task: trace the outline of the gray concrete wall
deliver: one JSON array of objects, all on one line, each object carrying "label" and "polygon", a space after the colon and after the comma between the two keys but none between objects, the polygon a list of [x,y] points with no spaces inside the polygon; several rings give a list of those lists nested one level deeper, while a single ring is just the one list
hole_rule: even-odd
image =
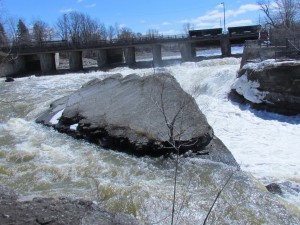
[{"label": "gray concrete wall", "polygon": [[124,53],[125,63],[130,66],[134,65],[136,62],[135,52],[135,48],[133,47],[126,47],[128,48],[124,48]]},{"label": "gray concrete wall", "polygon": [[80,51],[76,51],[72,52],[69,52],[69,62],[70,70],[74,71],[78,71],[83,69],[82,54],[82,52]]},{"label": "gray concrete wall", "polygon": [[0,58],[0,77],[3,77],[12,75],[26,71],[26,64],[25,57],[23,56],[19,56],[12,60],[6,60],[6,58]]},{"label": "gray concrete wall", "polygon": [[222,57],[227,57],[231,56],[231,46],[229,38],[229,35],[222,35],[222,38],[220,42],[221,48]]},{"label": "gray concrete wall", "polygon": [[41,69],[42,73],[47,73],[53,71],[57,70],[56,69],[55,54],[56,53],[43,53],[45,54],[40,54],[39,56]]},{"label": "gray concrete wall", "polygon": [[107,50],[105,49],[101,49],[96,51],[97,57],[97,63],[99,68],[101,68],[107,65]]},{"label": "gray concrete wall", "polygon": [[195,51],[193,51],[192,46],[192,44],[190,43],[181,43],[180,42],[179,47],[181,53],[181,57],[183,62],[192,61],[194,57],[193,56]]},{"label": "gray concrete wall", "polygon": [[161,66],[162,64],[162,53],[161,48],[162,46],[158,44],[154,45],[152,47],[153,62],[154,66]]}]

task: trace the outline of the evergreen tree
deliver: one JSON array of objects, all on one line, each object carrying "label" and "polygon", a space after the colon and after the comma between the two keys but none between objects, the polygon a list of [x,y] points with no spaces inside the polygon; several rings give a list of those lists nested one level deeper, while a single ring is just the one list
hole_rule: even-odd
[{"label": "evergreen tree", "polygon": [[48,27],[46,23],[42,21],[36,21],[33,26],[32,32],[33,40],[37,42],[42,42],[47,40],[47,35]]},{"label": "evergreen tree", "polygon": [[28,28],[26,26],[22,20],[20,18],[17,25],[17,43],[20,44],[25,44],[31,41],[31,40]]}]

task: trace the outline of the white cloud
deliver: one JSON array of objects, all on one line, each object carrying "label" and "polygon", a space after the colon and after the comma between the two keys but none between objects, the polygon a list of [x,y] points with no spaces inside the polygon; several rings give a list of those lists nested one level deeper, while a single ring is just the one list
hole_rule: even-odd
[{"label": "white cloud", "polygon": [[172,24],[168,22],[164,22],[160,25],[165,26],[171,25]]},{"label": "white cloud", "polygon": [[58,11],[61,13],[68,13],[74,11],[76,11],[72,8],[68,8],[66,9],[62,9]]},{"label": "white cloud", "polygon": [[235,20],[237,21],[232,21],[227,24],[228,27],[243,26],[245,26],[253,24],[252,20]]},{"label": "white cloud", "polygon": [[83,2],[83,0],[77,0],[78,4],[79,3]]},{"label": "white cloud", "polygon": [[216,9],[223,9],[224,5],[223,7],[223,4],[218,4],[220,5],[216,6]]},{"label": "white cloud", "polygon": [[96,6],[95,2],[94,4],[86,5],[85,4],[85,8],[92,8]]},{"label": "white cloud", "polygon": [[118,28],[121,29],[126,27],[126,24],[118,24]]},{"label": "white cloud", "polygon": [[[194,24],[197,29],[209,28],[213,27],[215,28],[220,27],[220,19],[223,20],[224,14],[223,10],[223,6],[224,5],[220,4],[213,10],[208,12],[204,15],[193,19],[180,21],[180,23],[189,23],[187,22]],[[261,8],[258,5],[254,4],[243,4],[245,5],[241,5],[238,9],[234,10],[225,10],[226,20],[230,22],[230,18],[235,18],[243,14],[245,14],[251,12],[257,11]],[[252,23],[252,21],[250,20],[237,20],[227,24],[227,26],[232,26],[232,24],[236,24],[236,26],[241,25],[248,25]],[[245,22],[244,24],[242,23]]]},{"label": "white cloud", "polygon": [[226,14],[229,14],[229,16],[235,16],[243,14],[249,12],[257,11],[261,8],[258,5],[254,4],[245,4],[247,5],[243,5],[237,10],[230,10],[226,11]]}]

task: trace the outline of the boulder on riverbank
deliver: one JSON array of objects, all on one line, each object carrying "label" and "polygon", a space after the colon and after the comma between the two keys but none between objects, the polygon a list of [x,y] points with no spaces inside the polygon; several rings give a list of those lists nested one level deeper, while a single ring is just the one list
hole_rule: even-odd
[{"label": "boulder on riverbank", "polygon": [[17,194],[12,190],[0,185],[0,224],[3,225],[13,224],[24,225],[30,224],[34,225],[43,224],[82,224],[91,225],[89,224],[100,225],[106,224],[109,225],[127,225],[131,224],[136,225],[142,224],[132,217],[131,216],[119,213],[111,213],[101,208],[94,202],[81,199],[75,200],[63,197],[58,199],[52,198],[34,198],[30,201],[20,201]]},{"label": "boulder on riverbank", "polygon": [[199,109],[193,97],[183,91],[179,84],[174,77],[168,74],[157,74],[150,76],[142,77],[135,75],[130,75],[123,78],[121,75],[114,75],[103,80],[96,79],[89,82],[80,89],[69,96],[60,99],[52,103],[49,110],[42,114],[36,121],[52,127],[58,130],[69,134],[77,138],[84,138],[105,148],[115,149],[131,153],[140,156],[146,155],[155,156],[167,155],[174,152],[174,146],[180,150],[180,153],[191,151],[197,155],[205,155],[202,157],[236,166],[237,164],[234,158],[222,142],[214,136],[213,130],[207,122],[206,118]]},{"label": "boulder on riverbank", "polygon": [[237,80],[232,88],[235,93],[241,96],[255,108],[290,115],[300,114],[300,61],[286,61],[266,60],[259,63],[249,63],[243,66],[243,68],[239,71]]}]

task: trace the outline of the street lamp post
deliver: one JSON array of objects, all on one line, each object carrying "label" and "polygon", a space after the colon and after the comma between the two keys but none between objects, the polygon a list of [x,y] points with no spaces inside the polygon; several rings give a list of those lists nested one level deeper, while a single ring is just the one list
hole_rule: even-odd
[{"label": "street lamp post", "polygon": [[224,34],[226,31],[226,27],[225,23],[226,25],[225,18],[225,2],[220,3],[223,5],[224,15],[224,21],[223,19],[224,25],[224,32],[223,30]]}]

